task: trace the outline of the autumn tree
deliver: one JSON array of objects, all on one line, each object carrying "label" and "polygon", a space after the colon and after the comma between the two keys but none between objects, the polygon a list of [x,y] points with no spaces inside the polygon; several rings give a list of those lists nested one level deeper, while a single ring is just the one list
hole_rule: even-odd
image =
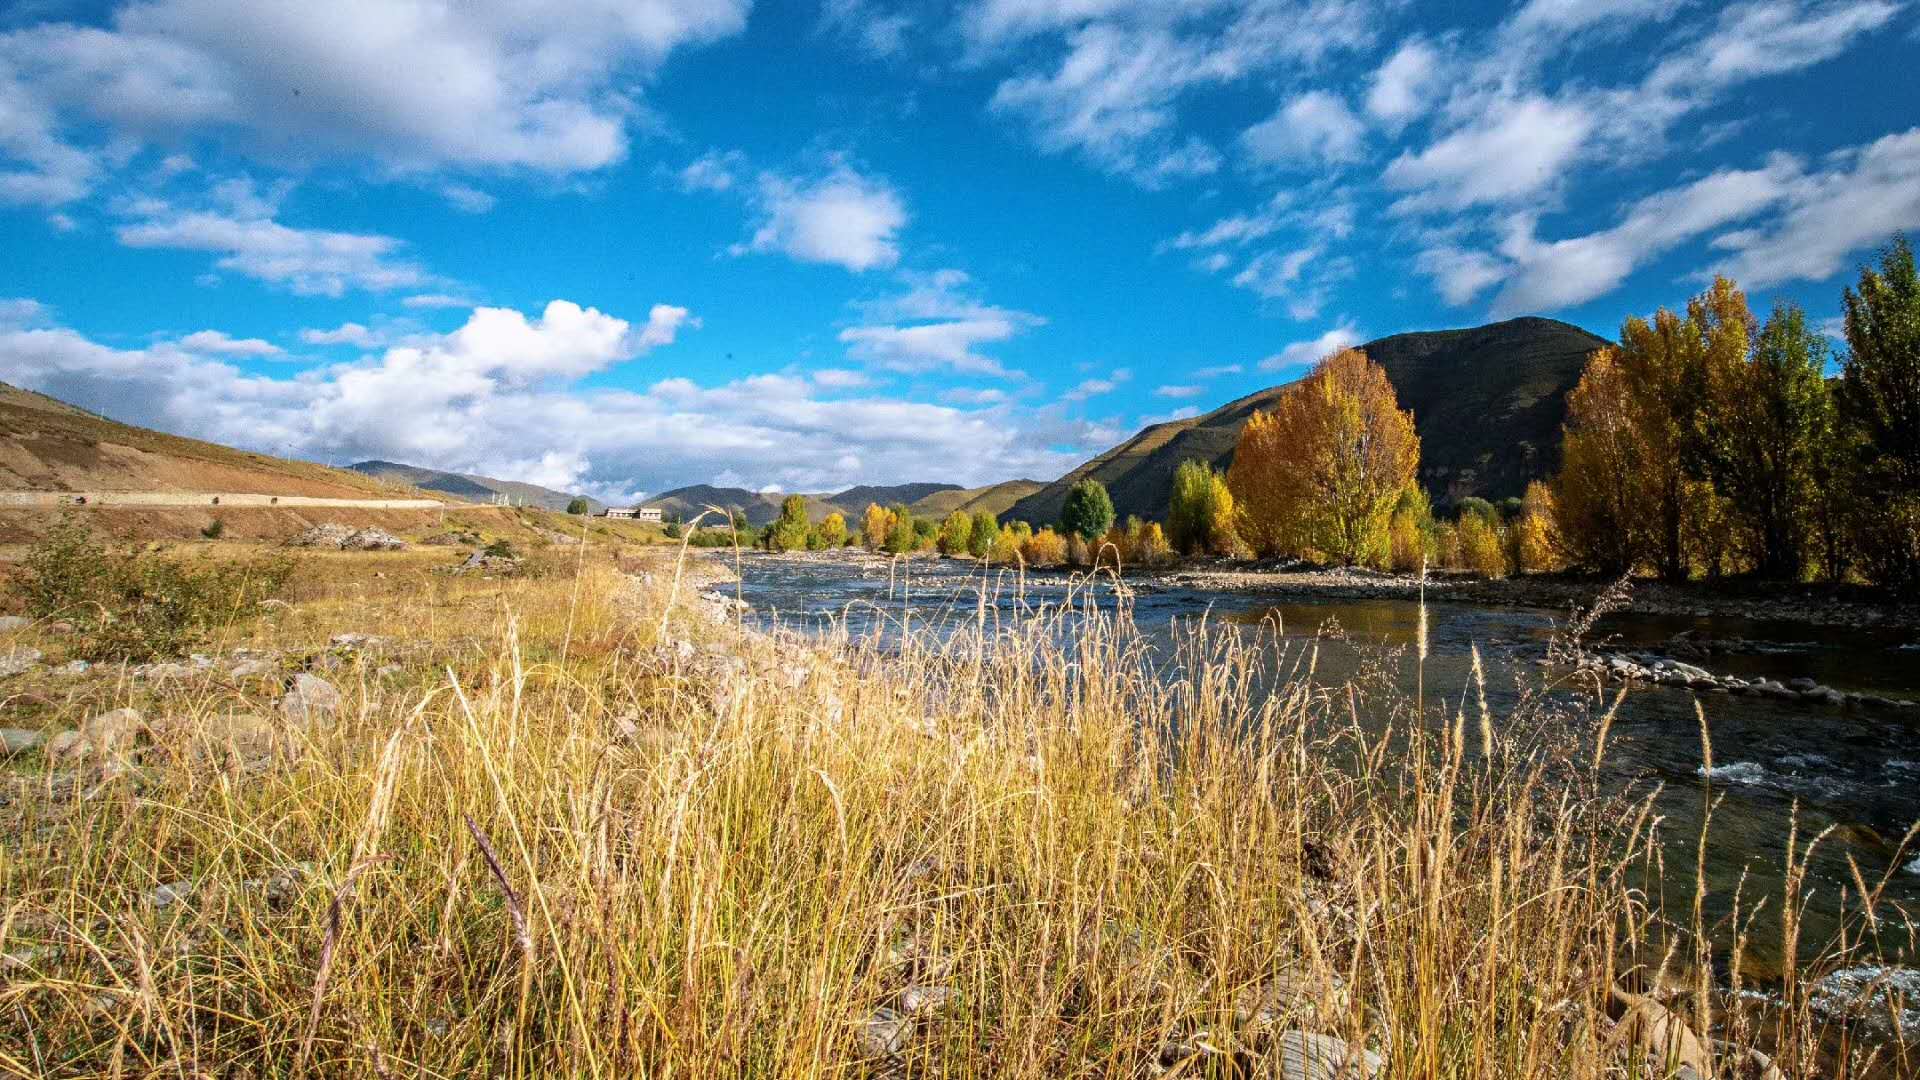
[{"label": "autumn tree", "polygon": [[1144,565],[1151,566],[1163,564],[1171,557],[1171,549],[1164,531],[1158,522],[1148,522],[1142,528],[1140,537],[1134,543],[1133,559]]},{"label": "autumn tree", "polygon": [[984,509],[974,513],[969,534],[968,551],[977,558],[985,558],[989,556],[1000,531],[995,515]]},{"label": "autumn tree", "polygon": [[1020,551],[1027,565],[1042,567],[1058,566],[1066,560],[1068,551],[1066,540],[1051,528],[1045,528],[1025,538]]},{"label": "autumn tree", "polygon": [[938,549],[942,554],[954,556],[968,553],[971,539],[972,525],[972,517],[963,511],[955,510],[946,517],[941,525],[937,540]]},{"label": "autumn tree", "polygon": [[1233,551],[1238,542],[1235,530],[1236,511],[1234,499],[1224,479],[1210,466],[1195,460],[1182,461],[1176,470],[1167,518],[1168,538],[1174,550],[1183,555],[1207,554],[1226,555]]},{"label": "autumn tree", "polygon": [[861,535],[863,544],[868,550],[877,551],[884,549],[887,539],[893,528],[894,522],[888,510],[871,502],[864,512]]},{"label": "autumn tree", "polygon": [[1545,483],[1535,480],[1528,484],[1518,512],[1508,520],[1509,561],[1513,572],[1518,574],[1542,572],[1557,569],[1559,562],[1559,548],[1553,490]]},{"label": "autumn tree", "polygon": [[1504,578],[1507,568],[1507,558],[1497,515],[1470,509],[1459,514],[1455,524],[1461,561],[1465,568],[1489,578]]},{"label": "autumn tree", "polygon": [[1089,478],[1077,482],[1070,488],[1063,507],[1061,521],[1062,531],[1079,536],[1087,543],[1102,536],[1112,527],[1115,517],[1115,510],[1105,486],[1097,480]]},{"label": "autumn tree", "polygon": [[1432,559],[1432,541],[1433,519],[1430,501],[1425,491],[1417,483],[1409,486],[1399,496],[1389,521],[1388,534],[1388,559],[1391,569],[1402,572],[1415,572]]},{"label": "autumn tree", "polygon": [[1262,555],[1302,554],[1317,550],[1345,564],[1386,561],[1389,519],[1401,493],[1415,480],[1420,444],[1411,413],[1399,408],[1386,372],[1358,350],[1346,349],[1321,361],[1307,377],[1284,390],[1270,413],[1256,413],[1244,427],[1226,480],[1239,509],[1243,539]]},{"label": "autumn tree", "polygon": [[1578,565],[1610,574],[1626,573],[1652,555],[1654,536],[1648,511],[1655,497],[1644,460],[1648,453],[1635,418],[1635,401],[1617,349],[1609,347],[1597,350],[1589,360],[1576,387],[1568,394],[1562,454],[1564,464],[1557,480],[1556,519],[1570,558]]},{"label": "autumn tree", "polygon": [[1024,564],[1024,546],[1032,535],[1031,527],[1024,521],[1015,521],[999,529],[990,548],[989,557],[993,563],[1005,565]]},{"label": "autumn tree", "polygon": [[1920,282],[1911,245],[1899,236],[1881,255],[1879,268],[1862,267],[1857,287],[1844,291],[1845,331],[1848,344],[1838,395],[1839,416],[1852,457],[1858,528],[1858,558],[1873,579],[1904,592],[1920,591]]},{"label": "autumn tree", "polygon": [[844,545],[848,537],[848,532],[844,515],[837,511],[828,514],[816,527],[814,533],[818,549],[836,549]]},{"label": "autumn tree", "polygon": [[[1736,328],[1708,335],[1682,405],[1688,459],[1696,474],[1726,500],[1724,510],[1731,519],[1726,532],[1740,535],[1751,549],[1754,566],[1762,577],[1798,581],[1805,569],[1817,458],[1827,440],[1833,410],[1824,375],[1829,349],[1823,336],[1808,328],[1801,309],[1785,305],[1776,308],[1749,348],[1738,348],[1745,334]],[[1741,293],[1723,280],[1690,307],[1690,321],[1702,326],[1724,322],[1753,323]]]}]

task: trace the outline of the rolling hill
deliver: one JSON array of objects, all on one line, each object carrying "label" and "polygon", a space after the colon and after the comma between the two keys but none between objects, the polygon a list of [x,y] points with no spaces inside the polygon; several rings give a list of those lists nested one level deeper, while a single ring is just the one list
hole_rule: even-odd
[{"label": "rolling hill", "polygon": [[[386,481],[477,503],[490,503],[496,495],[507,495],[512,503],[552,510],[564,510],[575,495],[531,484],[476,475],[462,474],[386,461],[370,460],[348,466],[352,471]],[[604,505],[588,498],[589,505],[596,514]]]},{"label": "rolling hill", "polygon": [[[1557,467],[1566,393],[1576,384],[1589,354],[1608,342],[1573,325],[1529,316],[1475,328],[1401,334],[1379,339],[1359,347],[1386,370],[1401,407],[1412,410],[1422,442],[1420,479],[1438,504],[1448,505],[1468,496],[1499,498],[1520,495],[1529,480],[1547,476]],[[1269,407],[1284,387],[1273,387],[1251,394],[1199,417],[1153,425],[1012,505],[1002,517],[1039,523],[1056,522],[1069,487],[1086,477],[1106,484],[1119,516],[1164,517],[1174,472],[1184,460],[1197,459],[1223,468],[1230,463],[1239,432],[1252,412]]]},{"label": "rolling hill", "polygon": [[999,516],[1020,500],[1044,488],[1046,484],[1040,481],[1021,479],[972,489],[951,488],[931,494],[911,504],[911,509],[919,516],[943,518],[957,509],[971,514],[985,511]]},{"label": "rolling hill", "polygon": [[[986,488],[967,490],[951,484],[931,483],[910,483],[897,485],[860,485],[835,493],[805,495],[810,519],[816,522],[835,512],[842,513],[850,525],[855,525],[870,503],[886,506],[905,504],[924,514],[917,503],[964,493],[977,496],[995,489]],[[693,485],[671,490],[641,502],[642,506],[659,507],[668,514],[689,520],[710,506],[743,513],[751,525],[762,526],[777,518],[786,492],[756,492],[741,488]]]}]

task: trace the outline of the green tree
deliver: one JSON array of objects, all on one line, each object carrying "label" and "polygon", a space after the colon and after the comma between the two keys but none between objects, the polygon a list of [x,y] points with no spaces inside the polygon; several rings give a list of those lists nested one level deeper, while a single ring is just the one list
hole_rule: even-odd
[{"label": "green tree", "polygon": [[985,558],[990,554],[1000,531],[996,516],[990,512],[983,509],[974,514],[969,535],[968,552],[978,558]]},{"label": "green tree", "polygon": [[1238,542],[1234,529],[1235,503],[1223,477],[1209,466],[1194,459],[1181,462],[1175,474],[1167,518],[1168,539],[1174,551],[1182,555],[1205,554],[1228,555]]},{"label": "green tree", "polygon": [[890,554],[898,555],[909,553],[915,549],[917,533],[915,520],[905,507],[898,507],[888,513],[889,522],[888,531],[883,544],[883,550]]},{"label": "green tree", "polygon": [[961,510],[956,509],[945,518],[940,528],[937,540],[937,545],[942,554],[953,556],[968,553],[970,549],[973,521],[970,515]]},{"label": "green tree", "polygon": [[767,531],[767,547],[769,551],[780,552],[806,549],[811,531],[804,496],[790,495],[783,500],[779,517]]},{"label": "green tree", "polygon": [[1844,292],[1845,328],[1848,345],[1838,394],[1839,418],[1853,452],[1856,507],[1859,514],[1857,556],[1873,579],[1902,591],[1920,591],[1920,281],[1911,244],[1901,235],[1882,253],[1879,268],[1862,267],[1857,287]]},{"label": "green tree", "polygon": [[575,496],[567,503],[565,512],[570,515],[583,516],[590,512],[590,504],[586,498],[581,496]]},{"label": "green tree", "polygon": [[1115,518],[1114,507],[1105,486],[1095,479],[1086,479],[1076,483],[1070,488],[1062,510],[1061,526],[1065,532],[1078,535],[1085,541],[1091,542],[1105,535],[1112,526]]}]

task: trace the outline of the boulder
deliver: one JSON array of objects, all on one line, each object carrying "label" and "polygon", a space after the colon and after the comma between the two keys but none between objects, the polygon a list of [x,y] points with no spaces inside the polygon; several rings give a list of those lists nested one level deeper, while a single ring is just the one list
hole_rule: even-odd
[{"label": "boulder", "polygon": [[294,677],[279,704],[280,711],[293,723],[308,723],[331,718],[341,705],[339,691],[328,681],[310,673],[302,672]]},{"label": "boulder", "polygon": [[78,730],[57,735],[47,746],[48,758],[60,764],[78,764],[90,762],[106,765],[122,762],[134,751],[136,740],[148,729],[141,712],[131,708],[121,708],[97,715],[84,722]]},{"label": "boulder", "polygon": [[1350,1045],[1337,1037],[1290,1029],[1278,1036],[1273,1054],[1278,1076],[1282,1080],[1363,1080],[1376,1076],[1385,1064],[1378,1054]]},{"label": "boulder", "polygon": [[37,665],[44,655],[39,649],[28,647],[17,647],[0,656],[0,678],[10,678],[25,673]]},{"label": "boulder", "polygon": [[288,546],[327,548],[339,549],[348,537],[352,536],[355,530],[348,526],[336,523],[324,523],[310,528],[290,539],[286,542]]},{"label": "boulder", "polygon": [[407,546],[405,541],[394,535],[378,528],[367,528],[355,531],[342,539],[339,546],[342,550],[355,551],[391,551],[404,550]]},{"label": "boulder", "polygon": [[45,732],[20,729],[0,728],[0,756],[12,756],[32,751],[42,746],[46,741]]}]

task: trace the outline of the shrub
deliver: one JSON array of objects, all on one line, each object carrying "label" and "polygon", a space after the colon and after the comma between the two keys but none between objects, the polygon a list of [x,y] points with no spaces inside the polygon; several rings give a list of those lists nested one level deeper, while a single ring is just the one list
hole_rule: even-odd
[{"label": "shrub", "polygon": [[209,540],[217,540],[224,535],[225,527],[223,519],[216,517],[199,531],[202,537]]},{"label": "shrub", "polygon": [[1066,536],[1067,544],[1067,562],[1071,565],[1081,567],[1090,566],[1094,555],[1087,542],[1079,532],[1068,532]]},{"label": "shrub", "polygon": [[1239,546],[1234,524],[1235,502],[1224,479],[1209,466],[1198,461],[1189,460],[1181,463],[1176,471],[1167,520],[1167,532],[1173,548],[1184,555],[1204,554],[1229,555]]},{"label": "shrub", "polygon": [[207,640],[215,631],[257,615],[261,602],[284,593],[295,567],[291,557],[283,553],[236,560],[178,561],[132,547],[108,548],[83,523],[66,518],[29,552],[11,586],[34,618],[63,619],[73,626],[74,653],[82,658],[142,660],[182,654]]},{"label": "shrub", "polygon": [[590,504],[586,498],[577,495],[569,501],[564,511],[569,515],[584,516],[590,512]]},{"label": "shrub", "polygon": [[1466,568],[1489,578],[1499,578],[1505,576],[1507,569],[1507,559],[1504,544],[1498,527],[1480,513],[1461,513],[1457,526],[1461,558]]},{"label": "shrub", "polygon": [[1051,528],[1045,528],[1027,538],[1022,545],[1021,554],[1028,565],[1045,567],[1058,566],[1066,560],[1068,552],[1066,540]]},{"label": "shrub", "polygon": [[1171,560],[1171,550],[1161,525],[1155,522],[1146,524],[1134,546],[1133,558],[1142,565],[1153,566],[1163,564]]},{"label": "shrub", "polygon": [[490,557],[513,559],[519,557],[518,553],[508,538],[498,538],[489,543],[483,550],[483,554]]}]

